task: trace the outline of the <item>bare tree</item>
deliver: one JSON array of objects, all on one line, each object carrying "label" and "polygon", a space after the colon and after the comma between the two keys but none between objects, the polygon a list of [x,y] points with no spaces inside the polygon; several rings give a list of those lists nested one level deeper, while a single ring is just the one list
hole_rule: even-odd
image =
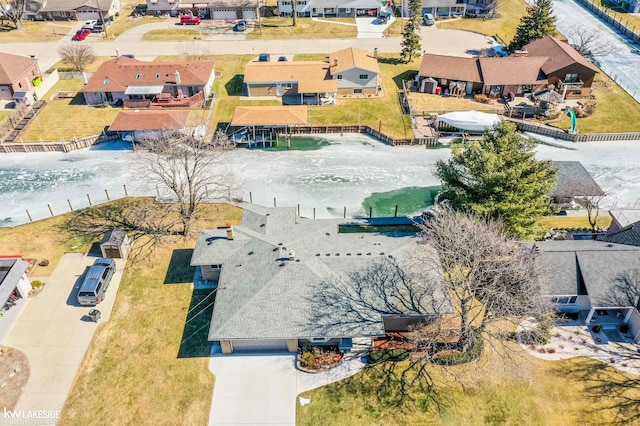
[{"label": "bare tree", "polygon": [[183,227],[182,234],[190,235],[190,226],[200,206],[205,200],[232,196],[232,192],[237,189],[237,180],[224,164],[222,156],[224,151],[212,147],[208,142],[192,137],[165,132],[141,142],[144,151],[138,153],[138,162],[142,173],[152,187],[168,191],[171,195],[179,212]]},{"label": "bare tree", "polygon": [[463,352],[469,349],[483,333],[494,333],[491,325],[497,322],[512,322],[515,326],[524,317],[534,316],[539,319],[549,308],[541,296],[545,277],[535,258],[536,252],[509,237],[500,221],[478,217],[474,215],[456,211],[446,206],[440,206],[435,210],[433,219],[423,226],[423,243],[432,249],[441,265],[441,274],[445,283],[459,323],[458,349]]},{"label": "bare tree", "polygon": [[181,45],[181,49],[179,53],[184,56],[186,61],[203,61],[207,60],[207,56],[210,55],[210,51],[206,46],[201,43],[192,42],[185,44]]},{"label": "bare tree", "polygon": [[7,20],[13,24],[16,29],[21,29],[21,24],[22,18],[25,12],[27,0],[0,0],[0,20],[2,21]]},{"label": "bare tree", "polygon": [[602,57],[608,55],[614,51],[614,47],[612,43],[602,38],[600,33],[598,30],[584,26],[576,26],[571,28],[566,36],[572,41],[572,45],[582,56],[595,56]]},{"label": "bare tree", "polygon": [[640,308],[640,269],[631,269],[620,272],[613,278],[613,285],[605,296],[604,304],[608,306],[633,307]]},{"label": "bare tree", "polygon": [[598,222],[603,206],[605,199],[614,191],[600,188],[593,180],[580,180],[562,172],[558,172],[558,187],[554,190],[557,198],[566,200],[571,200],[586,210],[587,217],[592,233],[592,238],[597,240],[598,232]]},{"label": "bare tree", "polygon": [[68,44],[59,48],[58,53],[60,54],[62,61],[74,67],[77,71],[81,72],[85,70],[87,66],[94,62],[96,60],[96,56],[93,50],[89,45],[83,44]]}]

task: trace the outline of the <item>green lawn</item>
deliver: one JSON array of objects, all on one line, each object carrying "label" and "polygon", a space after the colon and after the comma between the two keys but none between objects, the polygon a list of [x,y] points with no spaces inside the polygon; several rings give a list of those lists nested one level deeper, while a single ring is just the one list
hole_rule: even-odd
[{"label": "green lawn", "polygon": [[495,19],[491,19],[465,18],[457,20],[445,21],[437,21],[438,28],[445,29],[455,29],[471,31],[491,36],[498,36],[504,40],[510,41],[515,34],[516,29],[522,16],[526,15],[527,4],[523,0],[501,0],[498,4],[498,11],[499,17]]},{"label": "green lawn", "polygon": [[80,79],[73,80],[60,80],[48,93],[45,97],[47,103],[40,113],[30,123],[19,137],[25,142],[46,142],[59,141],[63,138],[67,140],[77,137],[89,136],[100,133],[106,125],[110,125],[121,109],[117,108],[95,108],[84,105],[84,99],[81,93],[77,93],[73,99],[49,100],[56,91],[79,91],[83,85]]},{"label": "green lawn", "polygon": [[251,32],[247,34],[247,39],[265,39],[318,38],[355,38],[357,35],[357,29],[354,18],[326,18],[325,21],[333,21],[337,22],[350,23],[355,25],[330,24],[332,23],[315,21],[310,18],[298,18],[297,25],[293,27],[292,22],[292,18],[282,17],[270,17],[262,19],[262,31],[257,27]]},{"label": "green lawn", "polygon": [[[208,370],[210,343],[206,339],[214,295],[207,291],[192,291],[193,269],[189,263],[195,240],[178,237],[167,237],[163,245],[155,250],[151,257],[128,262],[116,299],[110,321],[100,325],[85,356],[61,415],[61,424],[72,425],[103,424],[119,425],[130,424],[134,421],[145,424],[207,424],[215,377]],[[195,228],[211,229],[229,222],[240,223],[241,209],[226,205],[205,205],[202,212],[206,220],[201,220]]]},{"label": "green lawn", "polygon": [[[408,398],[396,404],[385,401],[382,389],[371,378],[371,373],[360,372],[352,378],[301,394],[312,401],[306,406],[297,405],[297,424],[305,426],[326,425],[398,425],[581,425],[587,418],[589,424],[613,424],[617,420],[624,424],[624,420],[616,418],[618,404],[628,397],[629,414],[634,414],[640,407],[640,392],[632,380],[638,377],[624,374],[601,362],[581,357],[559,361],[544,361],[525,354],[512,354],[511,360],[496,356],[496,349],[485,344],[486,352],[480,360],[471,364],[452,367],[428,366],[436,384],[438,404],[429,402],[417,388],[409,387],[409,396],[416,399],[417,403],[409,403]],[[598,387],[611,386],[611,393]],[[397,388],[398,384],[390,380],[391,387]],[[616,391],[620,392],[620,396],[614,396]]]},{"label": "green lawn", "polygon": [[196,30],[184,29],[163,29],[161,30],[153,30],[145,33],[142,38],[146,41],[174,41],[197,40],[204,39],[207,35],[206,31],[201,32]]}]

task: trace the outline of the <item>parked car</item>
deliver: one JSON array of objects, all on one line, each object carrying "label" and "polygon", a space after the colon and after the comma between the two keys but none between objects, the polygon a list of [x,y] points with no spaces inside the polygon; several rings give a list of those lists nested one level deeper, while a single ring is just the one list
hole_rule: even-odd
[{"label": "parked car", "polygon": [[135,59],[135,55],[131,54],[122,54],[119,56],[133,59]]},{"label": "parked car", "polygon": [[430,26],[435,24],[435,20],[434,16],[430,13],[424,13],[423,17],[425,25]]},{"label": "parked car", "polygon": [[78,30],[76,33],[72,38],[73,41],[80,41],[85,40],[87,36],[91,33],[91,30],[87,29],[81,29],[82,30]]},{"label": "parked car", "polygon": [[378,24],[387,24],[391,17],[391,14],[386,12],[383,12],[378,16],[377,21]]},{"label": "parked car", "polygon": [[201,23],[201,19],[199,17],[195,16],[187,15],[182,15],[180,19],[180,24],[183,25],[198,25]]},{"label": "parked car", "polygon": [[98,22],[97,20],[87,20],[83,26],[82,29],[88,29],[90,30],[94,28]]},{"label": "parked car", "polygon": [[270,60],[270,54],[266,53],[261,53],[263,54],[259,54],[258,61],[261,62],[269,62]]},{"label": "parked car", "polygon": [[240,20],[242,21],[237,22],[236,27],[236,31],[240,32],[245,31],[247,27],[247,22],[244,20]]},{"label": "parked car", "polygon": [[278,62],[283,62],[288,61],[287,57],[285,56],[279,56],[278,58]]},{"label": "parked car", "polygon": [[86,273],[78,292],[77,299],[78,303],[82,305],[97,305],[103,300],[111,280],[116,270],[116,265],[114,259],[106,258],[98,258]]}]

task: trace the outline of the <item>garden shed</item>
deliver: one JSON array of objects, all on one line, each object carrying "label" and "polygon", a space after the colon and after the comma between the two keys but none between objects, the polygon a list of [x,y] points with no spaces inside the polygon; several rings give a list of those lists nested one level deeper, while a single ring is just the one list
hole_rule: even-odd
[{"label": "garden shed", "polygon": [[126,258],[129,252],[131,245],[131,243],[125,231],[116,227],[112,227],[105,235],[100,243],[100,246],[102,257],[109,258]]}]

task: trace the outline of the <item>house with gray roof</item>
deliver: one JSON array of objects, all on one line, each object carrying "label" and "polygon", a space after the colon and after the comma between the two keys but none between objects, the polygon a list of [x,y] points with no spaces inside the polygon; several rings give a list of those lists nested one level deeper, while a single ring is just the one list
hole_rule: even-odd
[{"label": "house with gray roof", "polygon": [[33,289],[26,274],[28,263],[19,258],[6,258],[0,257],[0,310],[12,296],[17,297],[28,297],[29,292]]},{"label": "house with gray roof", "polygon": [[552,161],[552,168],[557,169],[557,183],[555,188],[550,195],[555,205],[568,205],[578,198],[604,196],[605,193],[589,173],[579,161]]},{"label": "house with gray roof", "polygon": [[366,339],[370,344],[375,336],[384,336],[385,331],[402,331],[417,323],[451,311],[450,303],[438,274],[432,273],[419,284],[435,290],[429,296],[429,303],[418,311],[387,310],[382,301],[371,295],[362,295],[361,303],[348,308],[337,300],[327,301],[327,287],[339,282],[345,291],[350,292],[352,274],[377,265],[384,268],[405,257],[408,252],[414,250],[418,241],[416,234],[398,233],[338,233],[338,226],[343,220],[314,220],[298,217],[294,208],[267,208],[245,204],[241,226],[200,231],[190,264],[199,268],[203,278],[217,283],[217,291],[209,333],[209,341],[219,342],[223,354],[238,351],[297,351],[298,345],[308,341],[314,343],[335,344],[347,351],[353,338]]},{"label": "house with gray roof", "polygon": [[640,342],[640,281],[636,282],[634,277],[640,278],[640,247],[603,241],[582,240],[536,242],[533,247],[538,253],[538,259],[542,267],[550,277],[549,285],[545,292],[557,311],[568,313],[578,313],[587,325],[600,324],[605,331],[608,327],[615,329],[626,323],[636,342]]}]

